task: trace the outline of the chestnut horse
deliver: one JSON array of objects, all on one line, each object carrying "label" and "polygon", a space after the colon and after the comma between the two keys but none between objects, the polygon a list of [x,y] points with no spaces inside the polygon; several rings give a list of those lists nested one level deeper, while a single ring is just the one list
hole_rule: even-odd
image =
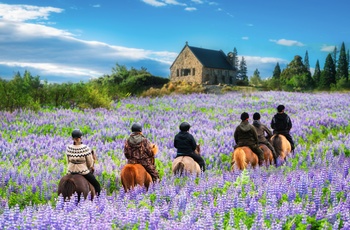
[{"label": "chestnut horse", "polygon": [[[186,156],[182,156],[175,158],[172,164],[172,171],[174,175],[178,175],[180,176],[184,174],[184,173],[188,174],[192,174],[196,173],[196,174],[198,177],[201,172],[201,170],[199,165],[192,157]],[[197,145],[195,152],[196,154],[200,155],[200,145]]]},{"label": "chestnut horse", "polygon": [[[241,147],[239,147],[235,149],[232,155],[232,160],[231,162],[232,170],[233,172],[236,166],[239,170],[243,170],[246,169],[249,164],[254,168],[258,165],[258,157],[249,147],[245,146]],[[273,164],[273,156],[272,151],[265,145],[260,143],[259,148],[263,151],[264,155],[264,161],[267,166]]]},{"label": "chestnut horse", "polygon": [[[120,175],[121,177],[121,181],[125,192],[126,192],[132,189],[137,185],[144,186],[147,191],[149,187],[152,182],[152,178],[151,176],[141,164],[126,164],[123,168]],[[158,149],[157,145],[153,144],[152,147],[153,156],[157,154]],[[153,165],[155,162],[153,157],[153,159]]]},{"label": "chestnut horse", "polygon": [[276,134],[271,137],[270,141],[274,148],[277,155],[276,158],[277,156],[276,164],[279,165],[283,164],[284,163],[291,152],[291,146],[290,142],[286,139],[286,137],[281,134]]},{"label": "chestnut horse", "polygon": [[[58,187],[58,195],[62,194],[63,197],[65,201],[70,199],[73,194],[77,193],[78,197],[78,201],[79,203],[80,199],[82,193],[85,200],[90,192],[91,196],[91,200],[94,200],[93,199],[96,194],[95,188],[88,181],[85,177],[79,174],[68,174],[64,176],[63,176],[60,181]],[[94,163],[97,159],[96,155],[92,149],[92,154],[94,161]],[[93,167],[89,169],[92,173],[94,172],[94,168]]]}]

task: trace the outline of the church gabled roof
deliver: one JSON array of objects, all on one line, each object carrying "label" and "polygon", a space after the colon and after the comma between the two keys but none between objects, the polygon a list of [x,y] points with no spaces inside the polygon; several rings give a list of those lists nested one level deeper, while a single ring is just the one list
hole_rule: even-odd
[{"label": "church gabled roof", "polygon": [[229,62],[226,55],[221,50],[219,51],[201,48],[190,46],[188,46],[189,48],[197,58],[202,64],[205,67],[210,68],[223,69],[234,70],[234,68]]},{"label": "church gabled roof", "polygon": [[[213,50],[207,49],[191,46],[190,47],[186,41],[186,44],[180,53],[187,47],[188,47],[199,61],[204,67],[218,69],[235,70],[234,66],[231,65],[227,59],[227,57],[222,50],[216,51],[218,50]],[[173,64],[171,66],[175,63],[176,59]]]}]

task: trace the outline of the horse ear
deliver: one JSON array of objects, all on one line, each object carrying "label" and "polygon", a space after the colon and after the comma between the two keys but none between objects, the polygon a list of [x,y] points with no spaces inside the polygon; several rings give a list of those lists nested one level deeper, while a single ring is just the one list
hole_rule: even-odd
[{"label": "horse ear", "polygon": [[152,151],[155,156],[158,151],[158,146],[156,144],[152,144]]}]

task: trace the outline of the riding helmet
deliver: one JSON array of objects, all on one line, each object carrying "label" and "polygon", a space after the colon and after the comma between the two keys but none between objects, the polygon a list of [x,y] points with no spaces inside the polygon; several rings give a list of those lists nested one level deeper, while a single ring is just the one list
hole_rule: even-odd
[{"label": "riding helmet", "polygon": [[244,121],[248,119],[249,118],[249,114],[247,112],[243,112],[241,115],[241,120]]},{"label": "riding helmet", "polygon": [[142,126],[138,123],[134,123],[131,128],[131,131],[134,132],[142,132]]},{"label": "riding helmet", "polygon": [[285,108],[285,106],[283,105],[279,105],[277,108],[278,113],[279,112],[282,112]]},{"label": "riding helmet", "polygon": [[191,127],[189,123],[187,122],[182,122],[179,127],[181,131],[189,131],[190,127]]},{"label": "riding helmet", "polygon": [[259,120],[261,117],[261,115],[257,112],[253,114],[253,119],[255,120]]},{"label": "riding helmet", "polygon": [[79,129],[76,129],[72,131],[72,138],[81,138],[83,134],[82,133]]}]

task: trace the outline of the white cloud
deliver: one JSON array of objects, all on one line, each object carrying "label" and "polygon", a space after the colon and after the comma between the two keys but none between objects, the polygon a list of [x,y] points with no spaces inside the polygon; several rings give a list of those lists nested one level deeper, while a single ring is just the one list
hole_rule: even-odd
[{"label": "white cloud", "polygon": [[116,62],[123,63],[128,63],[135,67],[132,63],[138,63],[143,67],[142,63],[148,63],[147,65],[157,66],[159,69],[172,64],[173,60],[177,57],[177,53],[162,51],[155,51],[117,46],[97,41],[88,41],[79,39],[69,32],[42,25],[20,22],[12,22],[0,20],[0,42],[5,43],[0,54],[0,68],[14,69],[16,71],[21,69],[35,70],[39,76],[58,76],[62,78],[72,76],[76,78],[87,79],[98,77],[109,72]]},{"label": "white cloud", "polygon": [[242,40],[249,40],[249,37],[248,36],[244,36],[243,38],[242,36]]},{"label": "white cloud", "polygon": [[165,6],[166,4],[163,2],[162,2],[155,0],[141,0],[147,4],[157,7],[161,6]]},{"label": "white cloud", "polygon": [[205,3],[201,0],[190,0],[193,2],[198,4],[202,4]]},{"label": "white cloud", "polygon": [[207,4],[212,5],[218,5],[218,3],[216,2],[210,2]]},{"label": "white cloud", "polygon": [[198,9],[194,7],[186,7],[185,10],[188,11],[195,11]]},{"label": "white cloud", "polygon": [[294,40],[280,39],[278,40],[270,39],[270,41],[280,45],[287,46],[306,46],[302,43]]},{"label": "white cloud", "polygon": [[186,4],[184,3],[179,2],[176,0],[164,0],[160,1],[156,0],[142,0],[144,3],[157,7],[169,5],[177,5],[186,6]]},{"label": "white cloud", "polygon": [[250,23],[248,24],[247,25],[247,26],[252,27],[254,25]]},{"label": "white cloud", "polygon": [[8,21],[13,21],[22,22],[30,20],[37,20],[39,19],[44,20],[48,20],[48,17],[50,13],[59,13],[63,12],[63,9],[51,7],[42,7],[27,5],[18,5],[0,4],[0,18],[1,18]]},{"label": "white cloud", "polygon": [[333,52],[335,47],[337,46],[331,45],[324,45],[326,44],[322,45],[321,50],[321,51],[328,52]]},{"label": "white cloud", "polygon": [[101,5],[99,4],[94,4],[96,5],[92,5],[92,7],[97,8],[101,7]]},{"label": "white cloud", "polygon": [[[260,73],[260,76],[264,78],[272,76],[272,74],[273,70],[278,62],[281,67],[282,67],[288,64],[288,61],[280,58],[272,57],[249,56],[248,56],[243,55],[247,65],[248,71],[248,76],[252,76],[255,69],[258,69]],[[242,56],[239,56],[239,60],[241,60]]]}]

